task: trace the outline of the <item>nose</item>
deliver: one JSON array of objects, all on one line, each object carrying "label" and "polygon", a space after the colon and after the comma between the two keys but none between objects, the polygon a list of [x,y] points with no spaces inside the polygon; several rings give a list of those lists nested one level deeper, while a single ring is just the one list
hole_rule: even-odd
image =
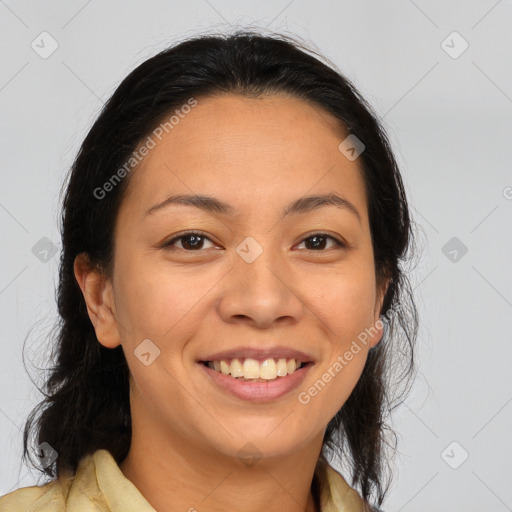
[{"label": "nose", "polygon": [[225,322],[232,323],[244,323],[253,327],[262,329],[271,327],[275,324],[295,324],[304,317],[304,305],[297,290],[295,290],[294,283],[289,271],[283,270],[283,265],[279,265],[275,257],[271,257],[265,250],[254,262],[248,263],[241,258],[238,258],[228,276],[218,304],[218,313]]}]

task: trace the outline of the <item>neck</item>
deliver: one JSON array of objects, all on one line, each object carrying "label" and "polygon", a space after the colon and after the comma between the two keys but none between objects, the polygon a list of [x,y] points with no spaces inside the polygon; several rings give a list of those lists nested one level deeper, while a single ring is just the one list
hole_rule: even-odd
[{"label": "neck", "polygon": [[148,433],[146,424],[143,431],[135,423],[132,427],[132,440],[129,454],[120,465],[121,471],[137,488],[154,509],[159,512],[167,511],[172,503],[172,509],[193,512],[216,512],[242,509],[248,512],[282,512],[319,512],[311,491],[312,480],[323,440],[323,432],[293,453],[284,456],[258,459],[255,463],[245,465],[237,458],[229,457],[221,453],[214,453],[211,448],[197,445],[175,435],[159,435],[155,432]]}]

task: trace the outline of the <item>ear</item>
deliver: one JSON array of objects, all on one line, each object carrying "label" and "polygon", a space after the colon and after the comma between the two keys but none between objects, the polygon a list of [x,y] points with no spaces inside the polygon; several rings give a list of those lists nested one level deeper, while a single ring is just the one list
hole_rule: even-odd
[{"label": "ear", "polygon": [[384,333],[384,329],[382,320],[380,320],[380,313],[383,305],[384,299],[388,289],[391,278],[385,278],[381,283],[377,285],[377,291],[375,304],[373,324],[371,328],[371,335],[369,339],[369,343],[370,349],[379,343],[382,338]]},{"label": "ear", "polygon": [[113,290],[111,280],[98,270],[91,267],[86,253],[81,253],[75,258],[74,265],[74,274],[84,296],[89,317],[94,327],[98,341],[104,346],[108,348],[114,348],[121,344],[119,333],[118,324],[116,319],[115,304],[113,298]]}]

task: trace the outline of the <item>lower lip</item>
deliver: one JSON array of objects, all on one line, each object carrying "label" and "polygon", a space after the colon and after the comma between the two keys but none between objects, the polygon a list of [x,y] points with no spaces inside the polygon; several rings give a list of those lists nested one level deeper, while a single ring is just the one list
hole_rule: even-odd
[{"label": "lower lip", "polygon": [[269,402],[277,399],[289,393],[300,385],[303,381],[313,364],[310,363],[291,374],[284,377],[278,377],[267,382],[250,382],[242,381],[225,374],[216,371],[201,363],[198,363],[209,378],[217,385],[224,390],[241,399],[254,402]]}]

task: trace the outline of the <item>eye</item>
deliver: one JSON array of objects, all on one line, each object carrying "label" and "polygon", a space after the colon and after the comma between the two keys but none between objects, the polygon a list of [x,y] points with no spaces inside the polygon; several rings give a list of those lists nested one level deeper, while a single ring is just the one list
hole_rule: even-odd
[{"label": "eye", "polygon": [[164,244],[164,248],[175,246],[175,243],[179,241],[182,246],[177,248],[185,250],[189,252],[193,251],[197,251],[203,248],[204,242],[205,240],[209,240],[211,243],[211,240],[202,233],[200,232],[191,231],[174,238]]},{"label": "eye", "polygon": [[299,245],[310,242],[309,245],[312,247],[305,247],[309,250],[317,251],[321,251],[326,248],[327,240],[334,242],[334,246],[345,247],[344,243],[332,236],[328,235],[324,233],[313,233],[303,240]]},{"label": "eye", "polygon": [[[207,236],[200,232],[195,231],[191,231],[182,234],[170,240],[163,245],[164,248],[172,247],[176,247],[176,243],[179,242],[181,246],[176,248],[190,252],[199,251],[204,248],[205,239],[213,243]],[[336,238],[325,233],[313,233],[304,239],[299,245],[306,244],[306,249],[318,252],[323,252],[330,239],[332,246],[345,247],[345,244]]]}]

